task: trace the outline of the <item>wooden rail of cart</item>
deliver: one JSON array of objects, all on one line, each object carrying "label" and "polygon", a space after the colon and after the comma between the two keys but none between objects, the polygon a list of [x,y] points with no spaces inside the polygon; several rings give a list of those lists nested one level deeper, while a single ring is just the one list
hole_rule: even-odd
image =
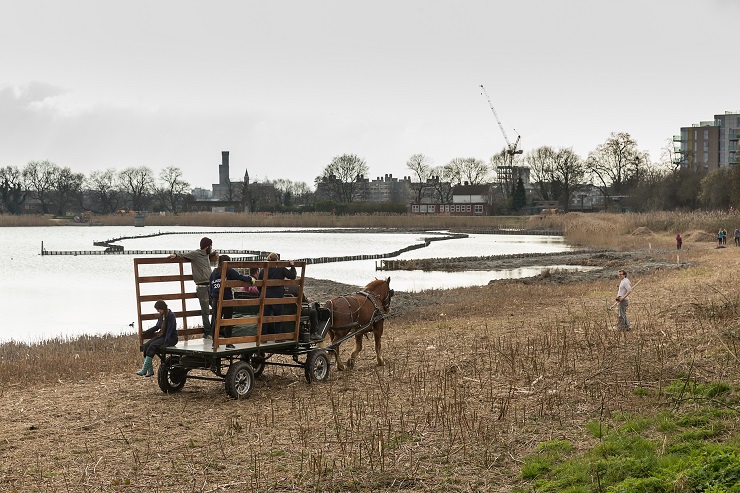
[{"label": "wooden rail of cart", "polygon": [[[289,267],[289,261],[269,261],[224,262],[217,310],[213,317],[213,339],[203,339],[203,327],[189,326],[189,319],[202,319],[191,272],[184,266],[190,262],[182,257],[173,258],[134,258],[134,265],[138,321],[139,343],[143,344],[145,337],[145,321],[157,321],[158,315],[153,304],[160,299],[164,300],[177,318],[179,342],[176,346],[166,348],[159,356],[162,360],[157,373],[158,383],[163,392],[176,392],[182,389],[188,379],[224,381],[228,393],[234,398],[245,398],[251,393],[255,378],[260,376],[268,364],[303,367],[307,381],[322,381],[328,378],[330,365],[327,350],[317,346],[322,342],[330,324],[330,314],[316,303],[309,305],[302,302],[306,262],[294,262],[297,273],[296,279],[266,279],[255,282],[261,293],[254,297],[236,295],[234,300],[223,300],[225,288],[236,288],[247,285],[241,281],[226,280],[226,268],[232,268],[248,272],[253,268],[263,269]],[[265,288],[270,286],[290,287],[294,295],[281,298],[267,298]],[[284,315],[264,316],[264,306],[283,304]],[[279,333],[263,334],[263,327],[268,323],[274,323],[281,329]],[[278,354],[292,356],[293,363],[273,361],[271,357]],[[220,328],[230,325],[234,333],[230,338],[219,336]],[[233,307],[235,318],[227,319],[223,318],[224,307]],[[315,311],[312,324],[311,310]]]}]

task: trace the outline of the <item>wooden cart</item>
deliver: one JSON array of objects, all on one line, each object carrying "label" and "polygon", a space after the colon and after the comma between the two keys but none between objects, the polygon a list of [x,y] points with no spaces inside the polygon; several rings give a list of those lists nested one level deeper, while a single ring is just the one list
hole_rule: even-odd
[{"label": "wooden cart", "polygon": [[[153,307],[156,300],[164,299],[177,318],[179,342],[176,346],[166,348],[162,353],[157,378],[160,389],[167,393],[180,391],[188,379],[223,381],[227,392],[234,399],[247,398],[253,389],[255,378],[260,376],[268,364],[304,368],[307,382],[324,381],[329,377],[330,365],[328,352],[333,348],[320,348],[330,324],[330,313],[316,303],[302,303],[306,262],[294,262],[297,272],[296,280],[263,280],[256,283],[260,290],[260,295],[246,296],[236,292],[233,300],[222,299],[226,287],[235,288],[246,285],[241,281],[230,281],[225,279],[227,267],[245,271],[255,267],[262,269],[289,266],[287,261],[266,261],[226,262],[223,269],[217,309],[213,316],[213,339],[203,339],[203,327],[189,327],[189,319],[201,319],[201,312],[191,274],[185,271],[186,258],[134,258],[138,321],[139,343],[143,344],[145,338],[144,321],[156,321],[159,315]],[[294,295],[281,298],[266,298],[266,286],[288,286]],[[283,316],[264,316],[264,306],[283,304]],[[263,327],[274,322],[280,333],[264,334]],[[219,335],[220,327],[232,326],[232,336],[228,338]],[[233,307],[234,318],[225,319],[222,312],[224,307]],[[272,360],[273,355],[287,355],[292,357],[292,362]]]}]

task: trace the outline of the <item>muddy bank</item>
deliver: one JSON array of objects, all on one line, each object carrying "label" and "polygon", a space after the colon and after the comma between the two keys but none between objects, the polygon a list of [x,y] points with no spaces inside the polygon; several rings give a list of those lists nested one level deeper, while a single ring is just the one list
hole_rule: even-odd
[{"label": "muddy bank", "polygon": [[[450,259],[425,259],[414,261],[424,265],[426,270],[437,270],[449,272],[457,272],[469,270],[507,270],[530,266],[563,265],[580,265],[598,268],[587,272],[567,271],[552,269],[534,277],[518,279],[492,280],[488,284],[495,284],[500,282],[530,284],[554,283],[558,284],[609,279],[615,279],[617,270],[624,268],[633,279],[660,270],[682,269],[691,266],[691,262],[676,262],[676,251],[660,250],[617,251],[606,250],[590,251],[580,251],[541,255],[515,255],[495,257],[470,257]],[[357,292],[362,287],[306,277],[305,292],[309,300],[325,301],[332,297]],[[402,316],[421,306],[439,304],[439,295],[437,291],[410,293],[396,290],[392,305],[392,316]],[[390,277],[392,288],[393,270],[377,272],[377,278]]]}]

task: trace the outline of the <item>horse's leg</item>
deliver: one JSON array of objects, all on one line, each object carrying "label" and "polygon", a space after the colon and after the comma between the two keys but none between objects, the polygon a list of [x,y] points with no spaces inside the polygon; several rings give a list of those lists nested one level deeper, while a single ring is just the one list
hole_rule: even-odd
[{"label": "horse's leg", "polygon": [[[342,372],[345,368],[345,364],[341,361],[339,353],[339,345],[338,345],[333,349],[335,350],[329,352],[334,352],[337,369]],[[340,337],[333,332],[331,334],[331,344],[333,345],[335,339],[337,339]]]},{"label": "horse's leg", "polygon": [[339,345],[338,345],[334,348],[335,352],[335,358],[337,366],[338,371],[344,371],[345,369],[345,365],[340,358]]},{"label": "horse's leg", "polygon": [[357,355],[361,352],[362,348],[362,334],[355,335],[355,348],[352,353],[347,363],[348,368],[353,368],[356,360]]},{"label": "horse's leg", "polygon": [[375,342],[375,346],[377,361],[377,366],[384,366],[384,361],[382,357],[381,343],[381,339],[383,332],[383,319],[374,325],[373,331]]}]

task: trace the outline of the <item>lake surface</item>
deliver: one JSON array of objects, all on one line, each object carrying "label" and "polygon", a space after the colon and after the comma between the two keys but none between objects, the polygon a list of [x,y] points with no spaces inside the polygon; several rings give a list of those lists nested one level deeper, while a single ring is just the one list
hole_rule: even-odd
[{"label": "lake surface", "polygon": [[[0,342],[11,340],[30,342],[61,336],[109,333],[134,333],[130,325],[137,318],[132,255],[40,256],[42,241],[46,250],[101,250],[92,243],[127,236],[151,235],[160,231],[179,233],[149,238],[139,238],[118,242],[127,250],[173,250],[184,251],[196,249],[203,231],[212,239],[216,250],[225,249],[277,251],[283,259],[387,253],[418,243],[434,233],[356,233],[295,232],[298,228],[259,228],[153,227],[59,226],[53,227],[0,228],[0,294],[4,311],[0,328]],[[417,291],[487,284],[491,279],[532,277],[551,265],[502,271],[463,272],[375,271],[376,260],[308,265],[305,276],[361,286],[377,277],[391,276],[394,290]],[[569,251],[563,237],[520,235],[481,235],[466,238],[432,242],[430,246],[401,254],[400,259],[441,258]]]}]

